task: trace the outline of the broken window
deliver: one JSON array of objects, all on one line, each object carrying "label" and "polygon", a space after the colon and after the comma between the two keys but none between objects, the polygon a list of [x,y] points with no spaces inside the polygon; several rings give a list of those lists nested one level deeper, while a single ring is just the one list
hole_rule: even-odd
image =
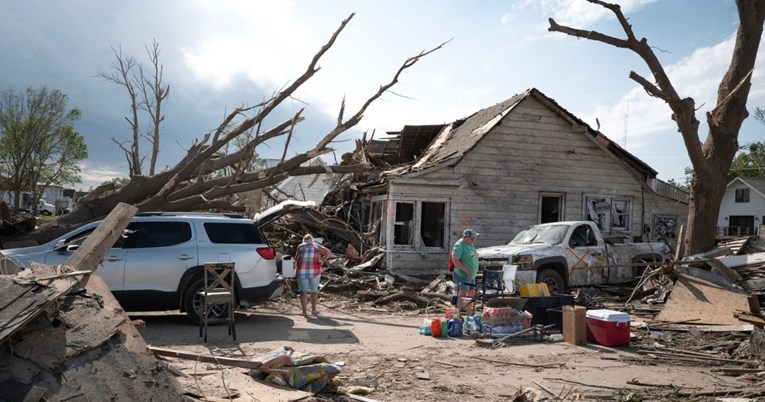
[{"label": "broken window", "polygon": [[596,223],[596,224],[602,232],[609,232],[611,224],[610,221],[611,205],[609,199],[604,198],[586,197],[586,219]]},{"label": "broken window", "polygon": [[394,245],[413,245],[414,235],[414,202],[395,202],[395,209],[394,234]]},{"label": "broken window", "polygon": [[603,233],[609,233],[613,231],[629,231],[631,226],[632,202],[630,199],[620,198],[613,198],[598,196],[587,196],[585,199],[585,219],[596,223],[596,224]]},{"label": "broken window", "polygon": [[748,203],[749,201],[749,194],[750,196],[749,188],[744,188],[740,189],[736,189],[735,192],[735,202],[738,203]]},{"label": "broken window", "polygon": [[429,247],[444,247],[445,238],[445,219],[446,203],[442,202],[421,202],[421,219],[420,230],[421,236],[424,246]]},{"label": "broken window", "polygon": [[612,229],[614,230],[629,231],[630,227],[630,200],[619,200],[615,199],[612,203],[612,207],[613,209],[612,214],[613,218]]}]

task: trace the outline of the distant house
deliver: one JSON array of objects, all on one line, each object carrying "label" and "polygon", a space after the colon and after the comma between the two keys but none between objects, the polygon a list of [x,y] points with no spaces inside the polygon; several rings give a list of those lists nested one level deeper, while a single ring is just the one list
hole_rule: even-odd
[{"label": "distant house", "polygon": [[379,243],[385,252],[385,264],[389,271],[412,276],[425,276],[444,272],[450,247],[461,235],[462,230],[469,227],[481,232],[478,247],[506,243],[525,227],[539,223],[569,220],[593,220],[611,241],[618,242],[665,239],[675,241],[675,229],[687,219],[688,194],[657,179],[655,170],[534,88],[450,124],[415,126],[406,126],[392,138],[371,144],[369,152],[391,166],[377,180],[357,186],[366,204],[367,231],[379,230]]},{"label": "distant house", "polygon": [[[292,176],[278,183],[270,193],[269,201],[268,205],[275,205],[284,200],[313,201],[317,204],[320,204],[332,185],[332,173],[323,173],[321,174],[298,176]],[[317,157],[307,163],[308,166],[324,166],[325,164],[321,158]]]},{"label": "distant house", "polygon": [[718,217],[718,229],[717,233],[719,237],[752,235],[758,232],[757,228],[765,222],[765,178],[737,177],[728,183],[726,190],[721,202]]}]

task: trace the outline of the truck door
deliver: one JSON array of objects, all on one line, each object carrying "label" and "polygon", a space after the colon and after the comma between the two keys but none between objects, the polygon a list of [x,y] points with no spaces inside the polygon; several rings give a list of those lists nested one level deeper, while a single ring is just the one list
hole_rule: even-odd
[{"label": "truck door", "polygon": [[574,229],[570,238],[568,246],[566,249],[566,259],[568,263],[569,271],[569,286],[584,286],[605,283],[603,268],[593,268],[607,263],[603,248],[598,242],[592,227],[586,224],[581,224]]}]

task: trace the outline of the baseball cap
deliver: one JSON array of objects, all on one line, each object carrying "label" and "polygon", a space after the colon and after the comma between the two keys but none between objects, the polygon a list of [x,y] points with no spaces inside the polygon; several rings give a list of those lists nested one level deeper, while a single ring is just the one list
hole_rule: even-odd
[{"label": "baseball cap", "polygon": [[474,229],[467,229],[463,231],[463,237],[479,237],[481,233],[477,233]]}]

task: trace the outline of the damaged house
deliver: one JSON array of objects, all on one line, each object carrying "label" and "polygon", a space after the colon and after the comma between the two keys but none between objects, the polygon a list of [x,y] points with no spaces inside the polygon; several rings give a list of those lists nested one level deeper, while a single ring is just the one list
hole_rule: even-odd
[{"label": "damaged house", "polygon": [[365,227],[385,253],[384,264],[389,272],[411,276],[430,276],[445,272],[451,245],[461,236],[461,230],[471,227],[480,232],[479,247],[506,243],[525,227],[540,223],[570,220],[590,220],[596,222],[609,241],[616,242],[675,240],[677,228],[687,220],[688,194],[655,178],[656,171],[534,88],[451,124],[406,126],[391,139],[371,142],[367,152],[370,157],[389,166],[378,178],[355,186],[363,203]]}]

